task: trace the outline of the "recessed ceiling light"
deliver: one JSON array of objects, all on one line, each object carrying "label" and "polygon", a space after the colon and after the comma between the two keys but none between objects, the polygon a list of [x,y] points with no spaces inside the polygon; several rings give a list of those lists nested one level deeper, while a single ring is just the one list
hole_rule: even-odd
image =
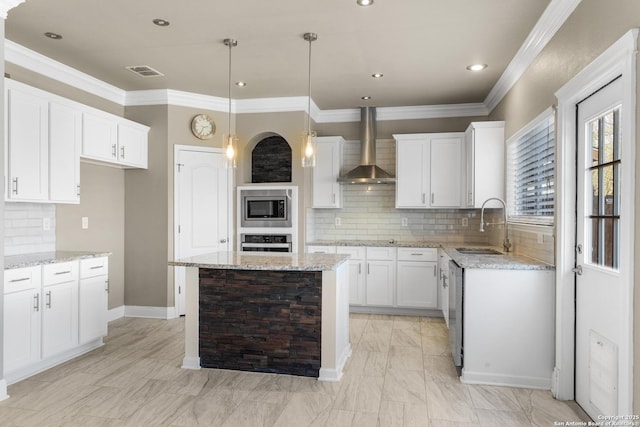
[{"label": "recessed ceiling light", "polygon": [[170,24],[170,22],[166,20],[156,18],[158,19],[153,19],[153,23],[158,26],[169,26]]},{"label": "recessed ceiling light", "polygon": [[49,38],[54,40],[58,40],[62,39],[62,36],[58,34],[51,32],[45,32],[44,35]]},{"label": "recessed ceiling light", "polygon": [[488,67],[487,64],[473,64],[466,67],[466,69],[470,71],[481,71],[487,68]]},{"label": "recessed ceiling light", "polygon": [[376,73],[372,74],[372,77],[375,78],[379,78],[383,77],[384,74],[380,73]]},{"label": "recessed ceiling light", "polygon": [[371,98],[371,96],[362,96],[361,99],[364,100],[370,100]]},{"label": "recessed ceiling light", "polygon": [[356,3],[360,6],[369,6],[373,4],[374,2],[374,0],[357,0]]},{"label": "recessed ceiling light", "polygon": [[247,86],[247,83],[243,81],[239,81],[234,84],[239,87],[243,87]]}]

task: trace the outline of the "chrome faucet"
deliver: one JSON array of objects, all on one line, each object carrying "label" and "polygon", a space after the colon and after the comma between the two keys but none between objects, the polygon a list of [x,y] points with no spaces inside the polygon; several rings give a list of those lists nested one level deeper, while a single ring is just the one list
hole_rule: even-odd
[{"label": "chrome faucet", "polygon": [[[498,201],[503,204],[504,220],[504,236],[503,247],[505,252],[510,252],[512,245],[509,240],[508,228],[507,215],[506,203],[502,199],[498,198],[490,198],[485,200],[481,208],[481,217],[480,232],[485,232],[484,211],[486,203],[492,200]],[[486,224],[489,225],[498,225],[501,223]]]}]

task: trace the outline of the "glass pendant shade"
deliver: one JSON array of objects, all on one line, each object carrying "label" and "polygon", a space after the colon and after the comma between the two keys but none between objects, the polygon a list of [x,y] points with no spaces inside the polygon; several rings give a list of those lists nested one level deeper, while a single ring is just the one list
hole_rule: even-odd
[{"label": "glass pendant shade", "polygon": [[303,149],[302,152],[302,167],[316,167],[316,132],[312,131],[304,133],[302,144]]},{"label": "glass pendant shade", "polygon": [[237,154],[236,150],[237,144],[237,136],[230,134],[229,135],[225,135],[224,139],[225,143],[225,154],[226,164],[227,168],[236,168],[236,162]]}]

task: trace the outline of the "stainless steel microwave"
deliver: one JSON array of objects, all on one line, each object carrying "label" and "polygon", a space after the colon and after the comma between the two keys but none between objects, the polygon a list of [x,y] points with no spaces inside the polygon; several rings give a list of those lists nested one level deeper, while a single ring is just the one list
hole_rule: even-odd
[{"label": "stainless steel microwave", "polygon": [[252,189],[250,190],[241,190],[241,227],[292,227],[291,214],[291,197],[286,190],[270,190]]}]

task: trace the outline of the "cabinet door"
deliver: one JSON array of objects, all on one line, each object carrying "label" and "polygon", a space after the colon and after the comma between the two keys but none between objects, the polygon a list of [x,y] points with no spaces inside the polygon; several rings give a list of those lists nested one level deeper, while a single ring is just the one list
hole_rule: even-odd
[{"label": "cabinet door", "polygon": [[107,335],[108,284],[108,280],[107,276],[98,276],[80,280],[79,289],[79,318],[78,322],[79,328],[79,344],[83,344]]},{"label": "cabinet door", "polygon": [[80,155],[82,131],[82,115],[81,111],[62,104],[51,102],[49,106],[49,199],[54,202],[61,203],[80,203]]},{"label": "cabinet door", "polygon": [[398,261],[397,294],[397,306],[403,307],[424,308],[437,308],[438,304],[437,262],[424,262]]},{"label": "cabinet door", "polygon": [[41,325],[40,298],[39,289],[29,289],[4,295],[4,370],[5,374],[29,365],[40,360],[40,341],[41,337],[40,330]]},{"label": "cabinet door", "polygon": [[316,147],[316,166],[313,170],[313,208],[340,208],[342,204],[341,201],[341,187],[337,180],[339,176],[340,168],[341,147],[340,140],[334,140],[324,141],[318,140]]},{"label": "cabinet door", "polygon": [[65,351],[77,345],[78,341],[78,281],[73,281],[44,287],[43,292],[42,353],[43,358],[49,357]]},{"label": "cabinet door", "polygon": [[428,207],[427,189],[429,188],[429,176],[427,167],[429,163],[428,135],[421,139],[401,140],[397,140],[396,153],[396,208],[423,208]]},{"label": "cabinet door", "polygon": [[462,161],[463,134],[458,136],[442,136],[434,135],[431,139],[431,146],[430,151],[431,155],[430,170],[431,184],[430,207],[461,207],[461,192],[463,179]]},{"label": "cabinet door", "polygon": [[395,274],[396,261],[367,261],[366,289],[366,304],[377,306],[393,306],[394,302]]},{"label": "cabinet door", "polygon": [[83,113],[82,144],[82,156],[92,159],[113,162],[118,161],[117,132],[117,123],[110,118],[91,114],[87,112]]},{"label": "cabinet door", "polygon": [[118,126],[118,161],[123,164],[131,166],[135,166],[141,168],[147,168],[147,154],[148,134],[146,130],[120,123]]},{"label": "cabinet door", "polygon": [[503,122],[484,122],[471,124],[471,133],[468,129],[466,138],[467,176],[467,207],[480,208],[485,200],[492,197],[504,198],[504,126]]},{"label": "cabinet door", "polygon": [[350,287],[349,301],[350,305],[365,305],[365,262],[362,260],[349,260],[349,289]]},{"label": "cabinet door", "polygon": [[45,98],[10,88],[7,93],[8,108],[7,133],[8,141],[7,145],[8,187],[6,194],[8,200],[25,201],[42,201],[48,199],[48,102]]}]

